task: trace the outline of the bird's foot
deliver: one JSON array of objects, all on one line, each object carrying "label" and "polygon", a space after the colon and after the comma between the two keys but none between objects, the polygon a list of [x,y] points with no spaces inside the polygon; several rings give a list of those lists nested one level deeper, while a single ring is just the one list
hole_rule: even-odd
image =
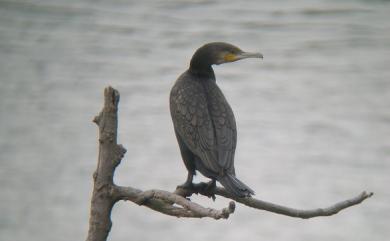
[{"label": "bird's foot", "polygon": [[202,189],[202,194],[206,195],[208,197],[213,199],[214,202],[216,198],[215,193],[216,185],[216,181],[214,180],[209,181],[211,182],[205,183],[205,184],[203,188]]},{"label": "bird's foot", "polygon": [[193,194],[195,189],[195,185],[191,182],[187,181],[186,182],[182,184],[177,186],[176,189],[175,193],[186,198],[186,199],[190,200],[189,197]]},{"label": "bird's foot", "polygon": [[191,182],[186,182],[182,184],[177,186],[177,189],[192,190],[194,189],[194,184]]}]

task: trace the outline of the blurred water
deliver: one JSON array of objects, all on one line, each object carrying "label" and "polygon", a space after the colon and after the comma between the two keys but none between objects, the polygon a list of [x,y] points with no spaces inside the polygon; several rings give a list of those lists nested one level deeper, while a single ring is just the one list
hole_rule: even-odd
[{"label": "blurred water", "polygon": [[[119,140],[129,150],[116,174],[116,182],[121,185],[172,190],[185,180],[186,174],[173,133],[168,108],[169,91],[176,77],[185,70],[195,49],[206,42],[217,41],[231,42],[249,51],[261,51],[265,57],[264,61],[249,60],[215,67],[218,82],[235,111],[238,127],[238,144],[235,167],[240,178],[255,190],[258,198],[298,208],[322,207],[353,196],[364,190],[375,191],[375,196],[363,204],[331,217],[300,220],[238,206],[236,213],[227,221],[179,219],[162,215],[130,203],[119,203],[113,211],[113,225],[110,240],[248,240],[267,240],[316,241],[335,240],[354,241],[365,240],[382,241],[389,238],[390,210],[390,138],[390,5],[388,1],[323,0],[319,1],[201,1],[132,1],[44,0],[26,1],[0,0],[0,181],[0,240],[82,240],[86,237],[93,172],[96,166],[97,152],[97,129],[90,120],[102,109],[102,89],[110,84],[121,92]],[[218,208],[226,205],[228,201],[220,198],[214,203],[202,198],[194,198],[205,205]]]}]

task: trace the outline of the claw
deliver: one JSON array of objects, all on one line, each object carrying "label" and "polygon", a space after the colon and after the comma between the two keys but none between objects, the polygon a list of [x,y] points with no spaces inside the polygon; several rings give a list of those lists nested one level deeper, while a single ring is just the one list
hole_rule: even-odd
[{"label": "claw", "polygon": [[214,180],[212,180],[209,182],[204,186],[202,191],[207,197],[212,198],[213,201],[217,200],[216,199],[216,197],[214,193],[216,186],[216,181]]}]

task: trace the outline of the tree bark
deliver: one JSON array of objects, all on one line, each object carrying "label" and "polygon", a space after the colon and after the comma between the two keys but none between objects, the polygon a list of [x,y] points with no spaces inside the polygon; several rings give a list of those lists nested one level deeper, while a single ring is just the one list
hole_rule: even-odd
[{"label": "tree bark", "polygon": [[102,241],[106,240],[111,228],[112,223],[110,218],[113,205],[117,201],[113,198],[112,191],[114,186],[113,181],[113,177],[115,169],[126,151],[122,146],[117,144],[117,130],[118,120],[117,115],[119,99],[119,93],[114,89],[110,87],[105,89],[104,94],[105,99],[103,109],[98,116],[94,117],[94,122],[99,126],[99,152],[97,169],[93,175],[94,185],[91,203],[89,226],[87,241]]}]

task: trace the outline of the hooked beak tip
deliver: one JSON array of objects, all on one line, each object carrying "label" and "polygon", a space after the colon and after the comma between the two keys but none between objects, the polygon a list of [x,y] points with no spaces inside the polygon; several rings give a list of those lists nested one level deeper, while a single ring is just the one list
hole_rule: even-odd
[{"label": "hooked beak tip", "polygon": [[264,58],[262,54],[260,53],[255,53],[256,57],[259,58],[263,59]]}]

